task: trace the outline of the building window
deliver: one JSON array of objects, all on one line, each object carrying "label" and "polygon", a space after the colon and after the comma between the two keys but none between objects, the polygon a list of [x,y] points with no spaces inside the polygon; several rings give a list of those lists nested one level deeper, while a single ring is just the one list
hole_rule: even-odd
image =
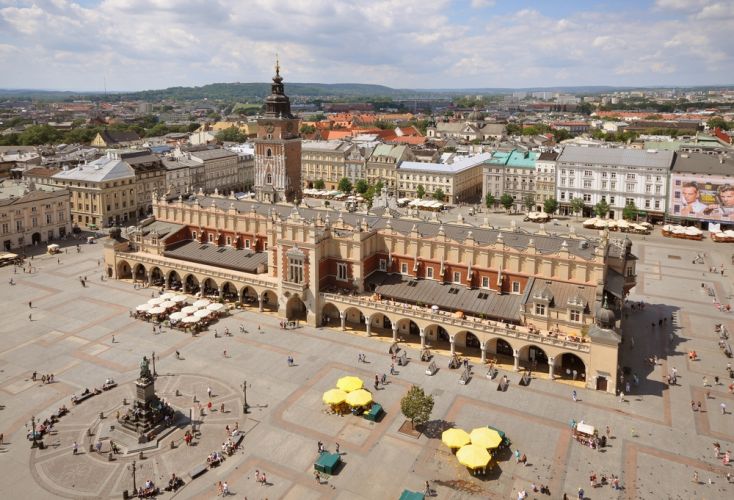
[{"label": "building window", "polygon": [[209,243],[213,243],[214,240],[213,235],[214,234],[210,233],[208,235],[208,239]]},{"label": "building window", "polygon": [[512,293],[520,293],[520,282],[516,281],[513,281],[512,284]]},{"label": "building window", "polygon": [[272,184],[272,175],[271,173],[267,173],[266,176],[266,184]]},{"label": "building window", "polygon": [[197,240],[197,233],[196,231],[192,231],[192,240]]},{"label": "building window", "polygon": [[487,276],[483,276],[482,278],[481,287],[486,289],[490,288],[490,284],[489,277]]},{"label": "building window", "polygon": [[457,271],[453,272],[453,282],[456,283],[460,283],[461,281],[461,273]]},{"label": "building window", "polygon": [[248,249],[250,248],[251,243],[249,239],[248,239],[246,240],[245,241],[245,248]]},{"label": "building window", "polygon": [[426,278],[431,279],[435,278],[434,277],[434,271],[433,267],[427,267],[426,270]]},{"label": "building window", "polygon": [[288,281],[295,283],[303,283],[303,268],[304,268],[302,259],[288,258]]},{"label": "building window", "polygon": [[379,270],[382,271],[386,271],[387,269],[387,263],[385,259],[379,259]]},{"label": "building window", "polygon": [[614,196],[610,196],[610,204],[614,205],[615,201],[615,197]]},{"label": "building window", "polygon": [[543,304],[535,304],[535,314],[538,315],[544,316],[546,311],[546,306]]},{"label": "building window", "polygon": [[232,237],[228,236],[226,238],[226,245],[231,246],[231,238]]},{"label": "building window", "polygon": [[408,274],[408,264],[406,263],[401,263],[401,274],[406,275]]},{"label": "building window", "polygon": [[345,281],[348,279],[347,274],[347,264],[345,263],[337,263],[337,274],[336,279],[338,280]]},{"label": "building window", "polygon": [[268,157],[272,157],[272,151],[269,147],[266,151],[266,156]]},{"label": "building window", "polygon": [[591,195],[589,194],[583,194],[583,199],[585,203],[591,202]]},{"label": "building window", "polygon": [[626,198],[625,201],[625,206],[633,205],[634,203],[634,199],[632,198]]},{"label": "building window", "polygon": [[579,310],[572,309],[569,314],[570,318],[570,321],[575,322],[580,322],[581,320],[581,314]]}]

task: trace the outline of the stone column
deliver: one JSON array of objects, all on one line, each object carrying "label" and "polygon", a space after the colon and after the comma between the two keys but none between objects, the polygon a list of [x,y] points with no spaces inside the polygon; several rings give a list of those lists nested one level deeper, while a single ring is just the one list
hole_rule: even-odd
[{"label": "stone column", "polygon": [[519,371],[519,360],[520,362],[519,352],[518,350],[514,350],[513,352],[514,360],[514,369],[515,371]]},{"label": "stone column", "polygon": [[366,321],[366,332],[369,337],[371,334],[371,323],[369,319],[369,317]]},{"label": "stone column", "polygon": [[222,299],[224,295],[224,288],[223,286],[218,290],[219,292],[219,299]]},{"label": "stone column", "polygon": [[146,279],[150,287],[151,286],[153,285],[153,281],[152,272],[146,275]]},{"label": "stone column", "polygon": [[421,349],[424,349],[426,346],[426,335],[425,328],[420,328],[419,333],[421,341]]},{"label": "stone column", "polygon": [[451,356],[454,356],[455,354],[455,341],[454,336],[451,336],[450,339],[450,352]]},{"label": "stone column", "polygon": [[393,342],[397,342],[398,336],[398,328],[397,324],[393,324],[392,326],[392,330],[393,334],[392,336]]},{"label": "stone column", "polygon": [[263,312],[263,299],[261,295],[258,295],[258,304],[259,312]]},{"label": "stone column", "polygon": [[340,312],[340,316],[341,328],[343,331],[346,329],[346,316],[344,312]]},{"label": "stone column", "polygon": [[480,342],[481,358],[481,362],[482,364],[486,363],[486,352],[487,344],[486,342],[482,342],[481,344]]},{"label": "stone column", "polygon": [[549,372],[548,370],[550,380],[553,380],[554,378],[554,359],[555,358],[552,357],[548,358],[549,368]]}]

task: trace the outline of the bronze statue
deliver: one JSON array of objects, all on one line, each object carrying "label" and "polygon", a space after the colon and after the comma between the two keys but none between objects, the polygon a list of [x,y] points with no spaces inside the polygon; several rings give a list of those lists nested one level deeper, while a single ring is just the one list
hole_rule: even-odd
[{"label": "bronze statue", "polygon": [[153,378],[149,368],[149,363],[146,357],[144,355],[140,363],[140,379],[151,379]]}]

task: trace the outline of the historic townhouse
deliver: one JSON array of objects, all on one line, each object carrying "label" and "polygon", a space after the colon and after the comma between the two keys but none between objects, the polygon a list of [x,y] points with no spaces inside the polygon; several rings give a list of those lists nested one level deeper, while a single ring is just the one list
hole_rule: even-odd
[{"label": "historic townhouse", "polygon": [[556,194],[555,175],[555,169],[558,153],[554,152],[542,152],[536,160],[535,171],[535,198],[537,211],[542,211],[546,200],[555,198]]},{"label": "historic townhouse", "polygon": [[325,185],[325,189],[334,190],[338,188],[339,180],[345,177],[350,178],[349,172],[354,169],[348,168],[348,163],[352,163],[350,159],[358,149],[356,145],[343,141],[304,141],[302,145],[301,174],[304,189],[313,188],[316,181],[323,180]]},{"label": "historic townhouse", "polygon": [[31,244],[35,245],[49,242],[67,235],[71,230],[70,217],[69,190],[48,186],[34,187],[28,183],[19,182],[11,180],[0,181],[0,238],[2,242],[2,247],[5,251]]}]

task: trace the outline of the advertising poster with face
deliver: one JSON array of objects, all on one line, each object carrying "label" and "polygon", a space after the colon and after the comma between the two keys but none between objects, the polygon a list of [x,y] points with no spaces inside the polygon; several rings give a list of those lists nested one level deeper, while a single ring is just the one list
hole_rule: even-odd
[{"label": "advertising poster with face", "polygon": [[673,174],[669,214],[678,217],[684,217],[718,221],[734,221],[734,179],[721,176],[708,176],[704,178],[691,174]]}]

